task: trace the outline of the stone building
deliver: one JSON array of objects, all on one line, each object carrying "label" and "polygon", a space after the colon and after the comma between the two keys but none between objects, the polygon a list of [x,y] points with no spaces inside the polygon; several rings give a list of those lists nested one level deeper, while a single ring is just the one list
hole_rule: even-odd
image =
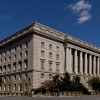
[{"label": "stone building", "polygon": [[91,77],[96,76],[100,77],[100,48],[80,40],[63,33],[43,25],[36,22],[33,23],[4,39],[0,41],[0,76],[2,77],[4,84],[0,87],[0,91],[7,91],[7,83],[6,85],[7,80],[12,80],[13,84],[13,91],[22,91],[21,83],[21,79],[23,78],[27,79],[28,83],[28,89],[30,90],[33,88],[37,88],[42,85],[42,83],[46,80],[52,80],[52,76],[57,75],[62,75],[66,72],[67,72],[71,75],[71,79],[77,75],[80,77],[81,81],[84,85],[88,87],[87,83],[86,83]]}]

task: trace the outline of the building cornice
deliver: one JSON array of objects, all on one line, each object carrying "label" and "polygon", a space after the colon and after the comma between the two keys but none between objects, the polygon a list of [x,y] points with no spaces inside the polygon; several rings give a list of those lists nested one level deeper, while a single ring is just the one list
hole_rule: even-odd
[{"label": "building cornice", "polygon": [[18,38],[30,33],[31,32],[35,32],[37,34],[44,35],[42,36],[47,36],[56,40],[59,40],[63,42],[65,41],[65,43],[69,43],[67,42],[73,43],[79,46],[81,46],[85,48],[90,49],[93,51],[95,51],[99,53],[100,53],[100,48],[88,43],[73,37],[68,35],[64,33],[51,28],[41,24],[37,22],[35,22],[27,26],[13,34],[6,38],[0,41],[0,47],[12,41],[17,39]]}]

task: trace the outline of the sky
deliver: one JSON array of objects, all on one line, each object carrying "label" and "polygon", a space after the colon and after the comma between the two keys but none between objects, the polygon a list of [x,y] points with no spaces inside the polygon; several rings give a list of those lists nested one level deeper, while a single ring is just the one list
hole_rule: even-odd
[{"label": "sky", "polygon": [[45,25],[72,36],[79,39],[97,46],[100,47],[100,0],[0,0],[0,40],[1,40],[12,34],[17,31],[26,26],[34,22],[38,22]]}]

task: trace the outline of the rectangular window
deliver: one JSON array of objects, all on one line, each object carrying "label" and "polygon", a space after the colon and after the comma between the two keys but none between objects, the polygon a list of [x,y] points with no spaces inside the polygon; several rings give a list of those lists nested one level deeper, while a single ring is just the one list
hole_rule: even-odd
[{"label": "rectangular window", "polygon": [[2,73],[2,66],[0,66],[0,73]]},{"label": "rectangular window", "polygon": [[16,75],[14,75],[14,80],[16,80]]},{"label": "rectangular window", "polygon": [[50,71],[52,68],[52,64],[53,63],[49,62],[49,67]]},{"label": "rectangular window", "polygon": [[44,42],[41,42],[41,48],[44,48]]},{"label": "rectangular window", "polygon": [[29,68],[28,67],[28,60],[27,58],[24,62],[25,66],[25,69]]},{"label": "rectangular window", "polygon": [[11,57],[9,57],[8,59],[9,63],[11,61]]},{"label": "rectangular window", "polygon": [[19,48],[19,50],[22,50],[22,45],[20,45]]},{"label": "rectangular window", "polygon": [[59,64],[56,64],[56,71],[59,71]]},{"label": "rectangular window", "polygon": [[14,49],[14,52],[16,52],[16,46]]},{"label": "rectangular window", "polygon": [[52,50],[52,46],[53,45],[49,44],[49,50]]},{"label": "rectangular window", "polygon": [[28,57],[28,51],[25,51],[25,57]]},{"label": "rectangular window", "polygon": [[8,64],[8,72],[12,71],[11,70],[11,66],[12,65]]},{"label": "rectangular window", "polygon": [[41,69],[45,68],[44,67],[44,61],[41,61]]},{"label": "rectangular window", "polygon": [[6,73],[6,65],[4,65],[4,73]]},{"label": "rectangular window", "polygon": [[22,53],[19,54],[19,59],[22,59]]},{"label": "rectangular window", "polygon": [[19,70],[23,69],[22,68],[22,61],[20,61],[18,62]]},{"label": "rectangular window", "polygon": [[49,74],[49,79],[52,79],[52,74]]},{"label": "rectangular window", "polygon": [[20,74],[19,76],[19,80],[21,80],[22,76]]},{"label": "rectangular window", "polygon": [[6,63],[6,58],[4,58],[4,63]]},{"label": "rectangular window", "polygon": [[45,78],[44,77],[44,73],[41,73],[41,79]]},{"label": "rectangular window", "polygon": [[26,48],[28,48],[28,42],[26,42],[25,47]]},{"label": "rectangular window", "polygon": [[58,53],[59,51],[59,47],[57,45],[56,50]]},{"label": "rectangular window", "polygon": [[56,54],[56,59],[59,60],[59,54]]},{"label": "rectangular window", "polygon": [[41,55],[43,58],[44,54],[44,51],[41,51]]},{"label": "rectangular window", "polygon": [[52,58],[52,53],[49,53],[49,58]]},{"label": "rectangular window", "polygon": [[14,69],[15,72],[16,70],[16,63],[17,62],[13,63]]},{"label": "rectangular window", "polygon": [[14,58],[15,61],[17,59],[17,55],[15,53]]}]

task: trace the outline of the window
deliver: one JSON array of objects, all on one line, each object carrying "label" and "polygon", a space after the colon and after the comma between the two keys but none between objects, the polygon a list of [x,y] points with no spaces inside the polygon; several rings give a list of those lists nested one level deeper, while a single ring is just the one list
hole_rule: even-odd
[{"label": "window", "polygon": [[27,59],[24,61],[25,65],[25,69],[29,68],[28,67],[28,59]]},{"label": "window", "polygon": [[0,73],[2,73],[2,66],[0,66]]},{"label": "window", "polygon": [[17,58],[16,53],[14,56],[14,60],[18,59]]},{"label": "window", "polygon": [[12,65],[8,64],[8,72],[12,71],[11,70],[11,66]]},{"label": "window", "polygon": [[59,51],[59,47],[57,45],[56,50],[58,53]]},{"label": "window", "polygon": [[6,81],[6,77],[5,76],[3,81],[5,82]]},{"label": "window", "polygon": [[59,54],[56,54],[56,59],[59,60]]},{"label": "window", "polygon": [[52,58],[52,53],[49,53],[49,58]]},{"label": "window", "polygon": [[41,48],[44,48],[44,42],[41,42]]},{"label": "window", "polygon": [[11,61],[11,57],[9,57],[8,59],[9,63]]},{"label": "window", "polygon": [[41,61],[41,69],[45,68],[44,67],[44,61]]},{"label": "window", "polygon": [[2,64],[2,58],[0,61],[0,64]]},{"label": "window", "polygon": [[16,52],[16,46],[14,49],[14,52]]},{"label": "window", "polygon": [[6,58],[4,58],[4,63],[6,63]]},{"label": "window", "polygon": [[53,63],[49,62],[49,67],[50,71],[52,68],[52,64]]},{"label": "window", "polygon": [[4,73],[6,73],[6,65],[4,65]]},{"label": "window", "polygon": [[14,75],[14,80],[16,80],[16,75]]},{"label": "window", "polygon": [[22,61],[20,61],[18,62],[19,70],[23,69],[22,68]]},{"label": "window", "polygon": [[53,45],[49,44],[49,50],[52,50],[52,46]]},{"label": "window", "polygon": [[19,48],[19,50],[22,50],[22,45],[20,45]]},{"label": "window", "polygon": [[43,58],[44,54],[44,51],[41,51],[41,55]]},{"label": "window", "polygon": [[19,59],[22,59],[22,53],[19,54]]},{"label": "window", "polygon": [[13,63],[14,69],[15,72],[16,70],[16,63],[17,62]]},{"label": "window", "polygon": [[27,74],[25,74],[25,79],[27,79]]},{"label": "window", "polygon": [[56,71],[59,71],[59,64],[56,64]]},{"label": "window", "polygon": [[21,80],[22,76],[20,74],[19,76],[19,80]]},{"label": "window", "polygon": [[17,88],[16,84],[14,84],[14,90],[18,89]]},{"label": "window", "polygon": [[26,48],[28,48],[28,42],[26,42],[25,47]]},{"label": "window", "polygon": [[49,74],[49,79],[52,79],[52,74]]},{"label": "window", "polygon": [[28,57],[28,51],[25,51],[25,57]]},{"label": "window", "polygon": [[45,78],[44,77],[44,73],[41,73],[41,79]]}]

